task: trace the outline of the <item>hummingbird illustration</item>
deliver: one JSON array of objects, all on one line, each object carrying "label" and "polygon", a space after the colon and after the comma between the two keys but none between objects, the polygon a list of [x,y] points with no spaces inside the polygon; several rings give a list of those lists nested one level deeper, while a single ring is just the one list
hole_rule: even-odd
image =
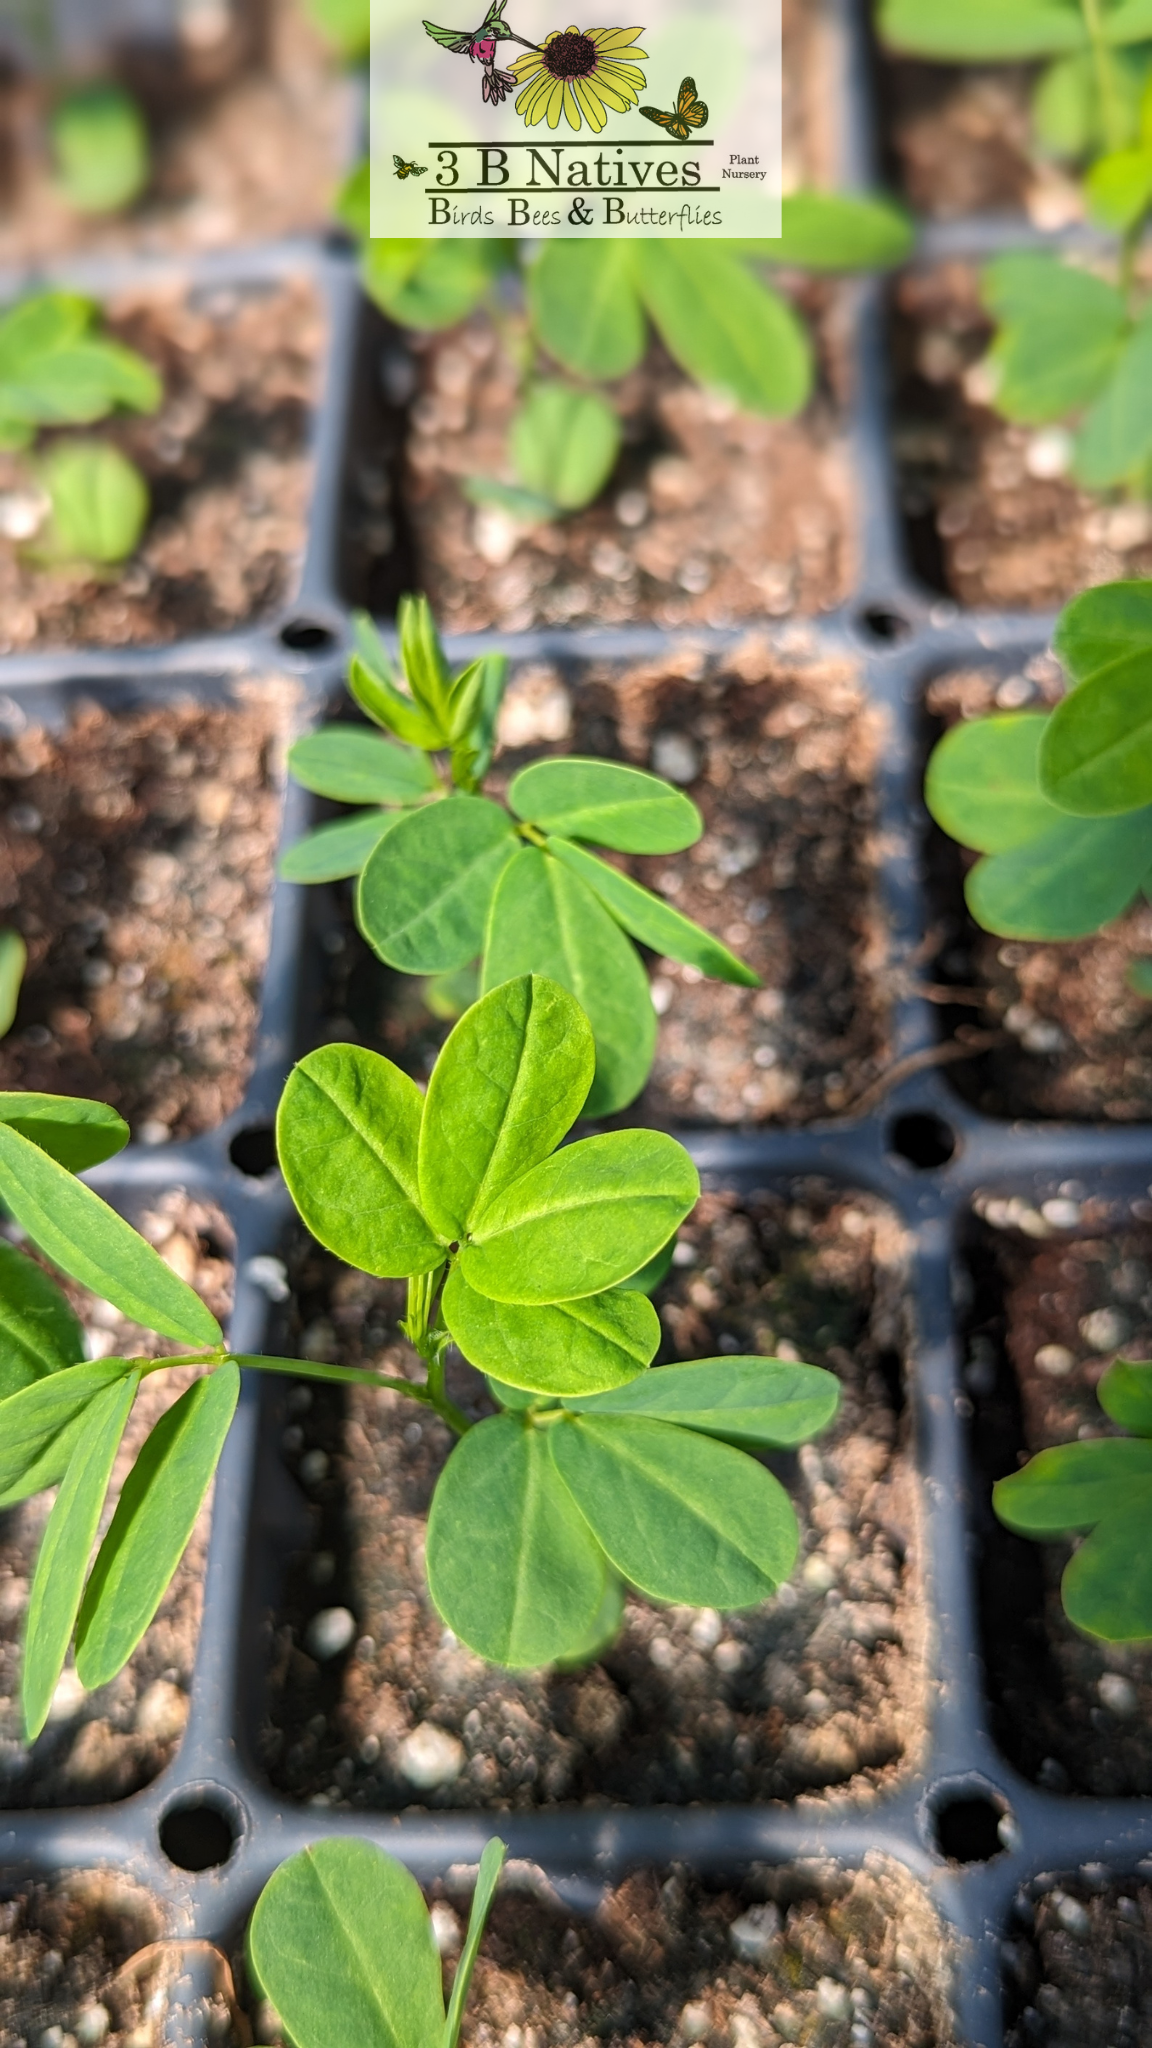
[{"label": "hummingbird illustration", "polygon": [[507,0],[490,0],[486,17],[475,31],[459,31],[440,27],[428,21],[422,23],[427,33],[440,46],[456,54],[467,54],[472,62],[480,62],[483,73],[483,100],[494,105],[499,105],[518,83],[513,73],[497,68],[495,61],[498,41],[511,40],[533,50],[538,47],[520,36],[504,23],[503,15]]}]

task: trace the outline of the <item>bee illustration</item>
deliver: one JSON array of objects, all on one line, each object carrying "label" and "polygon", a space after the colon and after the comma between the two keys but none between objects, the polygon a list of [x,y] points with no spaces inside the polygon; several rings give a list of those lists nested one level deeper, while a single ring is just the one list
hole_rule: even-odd
[{"label": "bee illustration", "polygon": [[708,123],[708,106],[698,98],[694,79],[686,76],[680,85],[675,112],[667,112],[648,106],[640,106],[639,113],[657,124],[681,141],[688,141],[691,130],[702,128]]},{"label": "bee illustration", "polygon": [[394,172],[395,176],[402,180],[411,175],[415,175],[419,177],[426,175],[428,167],[419,165],[414,162],[405,162],[398,154],[393,154]]}]

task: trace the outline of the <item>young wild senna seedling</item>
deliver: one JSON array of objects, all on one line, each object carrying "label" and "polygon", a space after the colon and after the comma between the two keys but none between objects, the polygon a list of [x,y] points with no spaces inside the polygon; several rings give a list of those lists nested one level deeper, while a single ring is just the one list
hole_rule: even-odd
[{"label": "young wild senna seedling", "polygon": [[[616,1630],[625,1580],[657,1599],[729,1609],[765,1599],[793,1567],[798,1534],[787,1494],[749,1451],[797,1443],[827,1423],[838,1404],[834,1375],[790,1361],[729,1357],[651,1370],[660,1324],[642,1290],[699,1191],[689,1155],[668,1135],[617,1131],[555,1150],[585,1102],[596,1059],[590,1026],[572,996],[544,978],[524,975],[484,997],[451,1032],[424,1096],[395,1065],[367,1050],[340,1043],[309,1054],[288,1079],[277,1118],[281,1167],[303,1221],[322,1244],[365,1273],[408,1280],[405,1331],[427,1369],[424,1382],[325,1363],[231,1352],[212,1314],[134,1230],[74,1175],[119,1151],[129,1133],[107,1106],[36,1094],[0,1096],[0,1202],[44,1257],[147,1329],[186,1347],[177,1357],[83,1359],[82,1331],[69,1306],[33,1258],[0,1239],[0,1508],[58,1486],[30,1587],[21,1688],[27,1737],[42,1729],[73,1634],[80,1682],[92,1688],[116,1676],[148,1627],[191,1534],[237,1404],[240,1367],[389,1388],[433,1409],[459,1438],[435,1490],[426,1545],[430,1592],[446,1623],[481,1656],[515,1667],[589,1654]],[[203,1372],[156,1423],[124,1484],[108,1529],[89,1564],[118,1446],[143,1377],[189,1364]],[[488,1379],[499,1413],[473,1425],[446,1393],[445,1366],[451,1341]]]},{"label": "young wild senna seedling", "polygon": [[[829,1421],[839,1400],[836,1377],[813,1367],[741,1356],[652,1369],[660,1323],[644,1293],[625,1284],[658,1256],[696,1201],[699,1178],[685,1150],[658,1131],[610,1132],[555,1149],[587,1101],[596,1054],[588,1019],[565,989],[538,975],[521,975],[487,994],[452,1029],[424,1097],[399,1069],[371,1051],[341,1043],[308,1055],[292,1073],[280,1106],[277,1135],[283,1173],[300,1215],[314,1237],[348,1263],[374,1275],[408,1278],[407,1336],[427,1364],[427,1385],[394,1384],[431,1404],[460,1438],[440,1477],[430,1511],[426,1552],[429,1589],[442,1618],[469,1647],[496,1664],[525,1668],[586,1654],[616,1632],[625,1581],[657,1600],[728,1609],[765,1600],[793,1568],[797,1545],[795,1516],[783,1488],[750,1451],[798,1442]],[[472,1426],[445,1396],[445,1356],[451,1340],[488,1379],[501,1412]]]},{"label": "young wild senna seedling", "polygon": [[481,305],[488,310],[519,373],[520,400],[508,438],[510,481],[473,476],[463,486],[473,501],[495,503],[528,526],[589,504],[609,481],[621,442],[620,416],[604,388],[639,367],[655,332],[675,362],[695,381],[753,414],[788,418],[803,409],[815,382],[814,352],[806,328],[790,302],[756,274],[757,264],[832,272],[889,268],[905,259],[912,242],[907,216],[884,197],[804,191],[784,198],[780,239],[728,241],[552,239],[535,252],[514,241],[372,238],[370,231],[370,168],[365,162],[347,183],[337,210],[361,246],[364,287],[393,321],[420,332],[453,327]]},{"label": "young wild senna seedling", "polygon": [[247,1954],[252,1980],[273,2004],[292,2048],[457,2048],[469,1986],[506,1851],[502,1841],[491,1839],[482,1852],[467,1930],[445,2011],[441,1964],[429,1913],[416,1882],[399,1862],[365,1841],[327,1839],[293,1856],[275,1872],[258,1900],[248,1931]]},{"label": "young wild senna seedling", "polygon": [[938,743],[929,761],[924,795],[933,818],[948,834],[982,855],[966,876],[965,895],[971,914],[982,927],[1007,938],[1062,941],[1086,936],[1124,912],[1152,878],[1152,726],[1148,711],[1148,679],[1152,672],[1152,582],[1121,582],[1089,589],[1064,609],[1052,643],[1073,687],[1053,711],[1000,714],[958,725]]},{"label": "young wild senna seedling", "polygon": [[[348,687],[367,716],[406,744],[400,746],[358,726],[334,724],[296,742],[288,759],[293,776],[318,795],[374,806],[312,832],[290,849],[281,866],[288,879],[314,882],[359,874],[356,921],[375,953],[394,969],[435,977],[456,975],[481,956],[480,985],[487,990],[523,972],[543,973],[575,994],[593,1026],[597,1069],[585,1110],[597,1116],[622,1108],[641,1091],[655,1055],[656,1019],[636,941],[724,981],[756,988],[759,978],[720,941],[589,849],[593,844],[627,854],[674,853],[695,844],[704,829],[700,811],[682,791],[631,765],[575,757],[538,761],[514,775],[504,804],[479,793],[491,756],[507,662],[492,655],[451,676],[425,599],[405,599],[400,608],[400,654],[406,694],[370,621],[361,619]],[[448,760],[447,776],[434,764],[437,753]]]},{"label": "young wild senna seedling", "polygon": [[[143,412],[155,411],[163,391],[154,368],[131,349],[93,332],[96,310],[88,300],[67,292],[50,291],[22,300],[0,319],[0,449],[30,450],[40,428],[95,424],[120,407]],[[115,446],[88,439],[57,440],[42,454],[29,458],[30,478],[42,491],[48,507],[47,518],[21,535],[34,558],[111,564],[123,560],[136,546],[148,515],[148,488],[136,467]]]},{"label": "young wild senna seedling", "polygon": [[1114,1643],[1152,1640],[1152,1363],[1117,1359],[1102,1376],[1097,1394],[1105,1415],[1131,1435],[1099,1437],[1046,1449],[994,1487],[993,1502],[997,1515],[1014,1533],[1043,1540],[1090,1532],[1075,1550],[1062,1576],[1061,1595],[1067,1618],[1086,1633]]}]

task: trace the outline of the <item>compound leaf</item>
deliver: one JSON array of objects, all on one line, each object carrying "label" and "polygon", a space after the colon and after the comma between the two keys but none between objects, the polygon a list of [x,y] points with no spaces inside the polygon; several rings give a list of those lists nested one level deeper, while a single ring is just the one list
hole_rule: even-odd
[{"label": "compound leaf", "polygon": [[317,1240],[350,1264],[375,1275],[402,1278],[432,1270],[444,1259],[444,1249],[420,1210],[417,1159],[423,1099],[415,1083],[385,1058],[365,1048],[336,1043],[308,1054],[291,1072],[277,1114],[277,1147],[285,1182],[304,1223]]},{"label": "compound leaf", "polygon": [[699,1178],[690,1157],[674,1139],[658,1131],[610,1132],[564,1147],[503,1190],[474,1218],[471,1237],[460,1253],[460,1268],[471,1285],[494,1300],[530,1304],[571,1300],[607,1290],[646,1263],[664,1244],[699,1198]]},{"label": "compound leaf", "polygon": [[135,1371],[96,1394],[86,1409],[39,1549],[27,1607],[21,1695],[25,1741],[33,1742],[44,1727],[75,1625],[91,1551],[121,1438],[139,1385],[140,1373]]},{"label": "compound leaf", "polygon": [[491,902],[501,873],[512,859],[518,843],[511,819],[500,806],[482,797],[455,795],[446,801],[408,814],[371,854],[361,874],[357,899],[357,919],[365,938],[385,963],[407,972],[435,974],[463,967],[481,952]]},{"label": "compound leaf", "polygon": [[584,849],[557,836],[549,839],[549,852],[583,880],[630,936],[666,957],[686,962],[713,978],[748,987],[760,987],[757,974],[713,936],[643,886]]},{"label": "compound leaf", "polygon": [[540,256],[527,272],[527,294],[536,336],[550,355],[566,368],[596,380],[620,378],[638,364],[644,353],[647,330],[643,309],[635,289],[630,245],[624,241],[559,239],[545,242]]},{"label": "compound leaf", "polygon": [[502,243],[453,238],[443,240],[380,238],[367,241],[362,251],[362,277],[367,294],[400,326],[433,331],[453,326],[463,319],[486,293],[504,256]]},{"label": "compound leaf", "polygon": [[234,1362],[226,1361],[209,1375],[194,1382],[156,1422],[124,1484],[111,1523],[98,1552],[84,1594],[77,1626],[76,1671],[88,1690],[109,1681],[124,1666],[150,1624],[188,1542],[217,1465],[239,1396],[240,1372]]},{"label": "compound leaf", "polygon": [[457,1266],[450,1275],[442,1297],[442,1309],[448,1328],[468,1361],[506,1386],[552,1396],[592,1394],[633,1381],[648,1366],[660,1343],[660,1322],[649,1300],[640,1292],[615,1289],[564,1303],[527,1307],[494,1301],[472,1289]]},{"label": "compound leaf", "polygon": [[51,517],[36,542],[36,553],[49,560],[79,560],[100,564],[120,563],[135,550],[146,524],[150,503],[148,486],[140,471],[115,445],[93,440],[60,442],[50,449],[38,466],[41,481],[51,501]]},{"label": "compound leaf", "polygon": [[650,317],[675,360],[703,387],[719,391],[749,412],[771,416],[791,416],[800,410],[809,396],[812,378],[811,350],[805,330],[789,305],[752,275],[734,255],[715,242],[647,239],[632,244],[638,287]]},{"label": "compound leaf", "polygon": [[490,991],[462,1015],[439,1054],[428,1088],[420,1131],[418,1165],[421,1207],[432,1225],[447,1242],[466,1237],[474,1215],[507,1185],[551,1154],[580,1112],[593,1077],[596,1056],[592,1032],[579,1005],[565,988],[538,975],[522,975]]},{"label": "compound leaf", "polygon": [[1123,913],[1152,867],[1152,812],[1152,808],[1113,818],[1066,818],[1061,824],[1024,846],[980,860],[965,879],[965,898],[972,915],[983,928],[1012,939],[1051,940],[1084,937]]},{"label": "compound leaf", "polygon": [[475,1426],[457,1443],[437,1485],[428,1521],[427,1572],[431,1595],[444,1621],[469,1647],[491,1662],[514,1668],[541,1666],[562,1655],[591,1627],[605,1594],[605,1558],[551,1460],[546,1432],[508,1411]]},{"label": "compound leaf", "polygon": [[406,805],[422,803],[437,787],[436,775],[426,754],[414,748],[401,747],[377,733],[352,724],[331,724],[297,740],[289,751],[287,767],[295,779],[306,788],[327,798],[359,804]]},{"label": "compound leaf", "polygon": [[352,877],[359,874],[369,856],[380,841],[403,818],[403,811],[386,812],[380,809],[369,809],[321,825],[292,844],[279,862],[279,873],[284,879],[299,883],[319,883]]},{"label": "compound leaf", "polygon": [[651,1597],[684,1604],[728,1609],[752,1605],[770,1597],[793,1567],[799,1545],[795,1513],[780,1483],[759,1463],[731,1446],[646,1416],[574,1415],[546,1432],[557,1467],[611,1563],[624,1578]]},{"label": "compound leaf", "polygon": [[218,1323],[191,1288],[165,1264],[156,1251],[95,1193],[9,1124],[0,1123],[0,1199],[44,1254],[69,1275],[108,1300],[136,1322],[163,1335],[197,1347],[214,1347],[223,1341]]},{"label": "compound leaf", "polygon": [[79,1173],[117,1154],[129,1140],[129,1126],[110,1105],[89,1100],[24,1091],[0,1092],[0,1123],[8,1125],[73,1173]]},{"label": "compound leaf", "polygon": [[138,103],[128,91],[114,83],[101,81],[70,91],[57,103],[50,120],[51,139],[64,196],[77,210],[88,213],[114,211],[131,203],[145,189],[150,177],[149,132]]},{"label": "compound leaf", "polygon": [[657,777],[627,765],[578,757],[539,761],[521,770],[509,785],[508,800],[512,812],[548,832],[595,843],[626,853],[673,853],[695,844],[704,829],[701,814],[690,798]]},{"label": "compound leaf", "polygon": [[[436,720],[394,684],[382,650],[370,661],[355,653],[349,665],[348,688],[355,701],[372,721],[392,732],[413,748],[434,751],[447,743],[447,737]],[[362,646],[366,644],[366,630],[361,624],[356,636]]]},{"label": "compound leaf", "polygon": [[528,971],[544,975],[574,994],[592,1026],[596,1048],[596,1073],[584,1108],[589,1116],[605,1115],[623,1107],[640,1092],[650,1069],[655,1046],[656,1021],[645,971],[633,945],[589,889],[550,855],[525,845],[504,870],[494,896],[486,936],[482,983],[489,989]]},{"label": "compound leaf", "polygon": [[365,2048],[435,2048],[444,2024],[441,1966],[426,1905],[414,1879],[403,1866],[375,1846],[352,1837],[322,1840],[291,1857],[275,1872],[258,1901],[249,1926],[248,1952],[255,1980],[274,2005],[295,2048],[330,2048],[335,2039]]},{"label": "compound leaf", "polygon": [[830,1424],[840,1403],[840,1383],[832,1372],[806,1364],[751,1356],[733,1356],[658,1367],[616,1390],[577,1400],[566,1398],[564,1405],[578,1412],[605,1415],[644,1415],[734,1443],[767,1447],[790,1447],[803,1442]]},{"label": "compound leaf", "polygon": [[84,1359],[84,1337],[82,1327],[59,1289],[27,1255],[0,1239],[0,1401],[46,1375],[56,1373]]},{"label": "compound leaf", "polygon": [[1038,756],[1049,714],[1022,712],[995,715],[958,724],[939,741],[930,756],[925,783],[925,802],[935,822],[957,842],[986,854],[1003,853],[1028,843],[1061,823],[1061,813],[1040,790]]}]

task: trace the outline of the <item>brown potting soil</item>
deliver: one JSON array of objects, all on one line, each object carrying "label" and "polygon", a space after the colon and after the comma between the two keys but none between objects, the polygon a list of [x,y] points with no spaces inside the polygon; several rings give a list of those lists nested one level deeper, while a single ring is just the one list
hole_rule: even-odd
[{"label": "brown potting soil", "polygon": [[1048,1885],[1033,1905],[1029,1900],[1025,1920],[1004,1945],[1009,2012],[1006,2048],[1141,2048],[1152,2024],[1152,1888],[1135,1880],[1109,1884],[1101,1871],[1099,1885],[1087,1884],[1082,1877]]},{"label": "brown potting soil", "polygon": [[774,2048],[781,2042],[819,2042],[821,2048],[853,2048],[865,2035],[879,2048],[947,2048],[954,2038],[947,1992],[951,1963],[946,1939],[925,1893],[897,1866],[877,1856],[856,1873],[816,1865],[772,1867],[760,1864],[744,1890],[711,1890],[683,1871],[638,1873],[614,1890],[591,1919],[575,1919],[543,1900],[499,1894],[479,1956],[462,2033],[468,2048],[564,2048],[593,2038],[619,2048],[626,2044],[707,2043],[709,2048]]},{"label": "brown potting soil", "polygon": [[147,1143],[191,1135],[219,1124],[241,1101],[250,1070],[268,936],[281,774],[279,751],[291,686],[279,681],[238,687],[234,704],[206,707],[176,700],[114,713],[92,703],[79,705],[61,733],[26,724],[13,704],[0,748],[0,923],[17,926],[27,940],[29,964],[13,1031],[0,1045],[0,1087],[92,1096],[113,1103]]},{"label": "brown potting soil", "polygon": [[1118,502],[1080,490],[1060,468],[1070,458],[1071,443],[1059,428],[1012,425],[992,410],[983,362],[993,328],[979,301],[978,273],[958,261],[904,276],[895,287],[896,316],[892,336],[897,394],[894,438],[903,507],[916,568],[927,581],[967,605],[995,608],[1058,608],[1087,585],[1152,573],[1152,509],[1140,503]]},{"label": "brown potting soil", "polygon": [[[504,707],[493,791],[530,758],[551,751],[623,759],[658,772],[671,767],[704,816],[705,836],[686,853],[625,862],[637,877],[695,921],[716,932],[763,978],[760,990],[703,980],[696,969],[657,959],[651,986],[661,1020],[654,1073],[639,1101],[621,1114],[625,1122],[801,1122],[845,1111],[881,1074],[886,1057],[885,934],[875,894],[873,771],[881,732],[849,665],[797,655],[785,658],[752,638],[714,666],[693,650],[623,674],[593,668],[571,690],[551,667],[537,666],[514,676]],[[425,1009],[422,983],[380,966],[352,927],[348,896],[333,893],[318,914],[331,971],[316,1037],[360,1038],[425,1080],[448,1026]]]},{"label": "brown potting soil", "polygon": [[[981,930],[968,915],[962,898],[962,876],[974,858],[941,833],[933,832],[930,854],[938,982],[925,982],[941,1007],[942,1032],[960,1045],[966,1036],[984,1049],[947,1067],[953,1085],[987,1115],[1135,1122],[1152,1116],[1152,1004],[1134,993],[1126,980],[1133,963],[1152,954],[1152,907],[1142,898],[1123,916],[1089,939],[1051,944],[1006,941]],[[1002,709],[1043,709],[1057,701],[1064,688],[1060,669],[1050,656],[1011,676],[980,669],[952,671],[933,681],[926,694],[926,709],[944,727]]]},{"label": "brown potting soil", "polygon": [[1106,1797],[1152,1793],[1152,1651],[1103,1643],[1078,1632],[1062,1613],[1058,1585],[1070,1552],[1067,1542],[1034,1543],[1008,1533],[991,1514],[991,1483],[1051,1444],[1122,1434],[1099,1407],[1095,1390],[1112,1357],[1152,1355],[1152,1232],[1138,1228],[1106,1234],[1106,1218],[1094,1220],[1100,1234],[1069,1237],[1060,1222],[1091,1232],[1094,1216],[1070,1193],[1039,1211],[1001,1201],[983,1204],[990,1223],[972,1242],[970,1263],[975,1283],[966,1378],[975,1411],[972,1427],[983,1551],[981,1565],[983,1645],[1000,1744],[1017,1768],[1050,1790]]},{"label": "brown potting soil", "polygon": [[1023,212],[1036,227],[1054,229],[1083,218],[1083,197],[1072,169],[1043,156],[1033,145],[1030,102],[1038,67],[1021,64],[945,65],[888,56],[880,69],[888,151],[909,203],[919,212],[941,220],[981,213]]},{"label": "brown potting soil", "polygon": [[128,81],[141,94],[152,128],[154,173],[151,188],[133,208],[108,216],[81,214],[69,205],[55,185],[46,128],[47,100],[35,83],[12,80],[0,93],[0,267],[14,271],[63,257],[74,249],[105,255],[174,253],[268,240],[323,228],[345,164],[354,121],[353,87],[295,0],[263,0],[246,10],[253,33],[218,51],[190,51],[184,67],[167,55],[147,71],[128,66]]},{"label": "brown potting soil", "polygon": [[[70,1660],[57,1687],[47,1726],[31,1749],[22,1743],[19,1682],[24,1620],[35,1559],[55,1494],[48,1492],[0,1514],[0,1807],[88,1805],[123,1797],[152,1780],[174,1755],[187,1718],[188,1694],[199,1627],[210,1508],[207,1502],[155,1619],[125,1669],[107,1685],[85,1694]],[[227,1222],[216,1208],[175,1191],[152,1200],[136,1220],[140,1230],[174,1272],[196,1289],[218,1319],[229,1313],[232,1290],[232,1236]],[[89,1356],[159,1357],[187,1349],[147,1332],[71,1282],[63,1286],[85,1330]],[[135,1402],[115,1466],[100,1532],[107,1526],[125,1478],[154,1423],[198,1374],[193,1367],[146,1376]]]},{"label": "brown potting soil", "polygon": [[[151,1896],[122,1877],[105,1871],[77,1872],[52,1882],[28,1882],[0,1903],[0,2043],[9,2048],[42,2040],[50,2027],[84,2041],[87,2048],[150,2048],[156,2036],[147,2003],[150,1976],[145,1953],[162,1932],[162,1912]],[[138,1956],[145,1967],[132,1967]]]},{"label": "brown potting soil", "polygon": [[[514,482],[505,447],[521,378],[488,315],[478,314],[450,334],[407,335],[417,372],[402,484],[419,587],[427,592],[443,628],[456,633],[494,626],[512,632],[538,625],[608,625],[647,617],[666,627],[829,610],[844,600],[853,579],[856,517],[845,428],[826,390],[795,420],[756,419],[690,382],[654,341],[643,364],[610,388],[625,431],[621,456],[603,495],[584,511],[525,529],[497,507],[471,504],[462,487],[473,476]],[[800,293],[810,313],[827,303],[832,331],[845,301],[826,286],[807,284]],[[360,489],[379,488],[372,464],[360,462]]]},{"label": "brown potting soil", "polygon": [[[28,551],[35,543],[0,538],[0,654],[42,644],[122,645],[159,642],[240,627],[286,603],[298,576],[304,553],[311,467],[307,441],[324,337],[322,310],[311,286],[300,280],[189,290],[184,282],[135,288],[107,302],[105,330],[146,357],[163,377],[164,399],[155,415],[121,414],[82,433],[116,443],[142,471],[151,492],[150,520],[136,554],[122,567],[98,574],[86,565],[38,565]],[[35,518],[39,502],[34,457],[0,454],[0,514],[18,523]]]},{"label": "brown potting soil", "polygon": [[[270,1652],[272,1680],[263,1760],[283,1791],[325,1806],[530,1808],[570,1801],[601,1805],[788,1797],[844,1785],[859,1799],[915,1762],[924,1736],[924,1620],[916,1487],[901,1404],[904,1238],[891,1213],[870,1197],[836,1195],[823,1183],[803,1182],[786,1197],[706,1194],[681,1233],[675,1269],[657,1293],[665,1360],[740,1353],[802,1357],[836,1371],[844,1391],[839,1417],[818,1443],[770,1461],[789,1487],[801,1522],[800,1567],[770,1603],[732,1615],[628,1600],[622,1634],[600,1660],[573,1672],[507,1673],[483,1663],[446,1631],[427,1594],[423,1563],[425,1521],[433,1487],[452,1445],[445,1427],[399,1395],[356,1388],[345,1406],[335,1390],[300,1387],[289,1396],[285,1455],[320,1508],[316,1549],[293,1566]],[[396,1332],[403,1291],[307,1250],[296,1264],[297,1344],[304,1355],[414,1375],[418,1364]],[[458,1367],[454,1396],[479,1411],[487,1396],[471,1369]],[[348,1656],[312,1654],[330,1626],[343,1629]]]}]

